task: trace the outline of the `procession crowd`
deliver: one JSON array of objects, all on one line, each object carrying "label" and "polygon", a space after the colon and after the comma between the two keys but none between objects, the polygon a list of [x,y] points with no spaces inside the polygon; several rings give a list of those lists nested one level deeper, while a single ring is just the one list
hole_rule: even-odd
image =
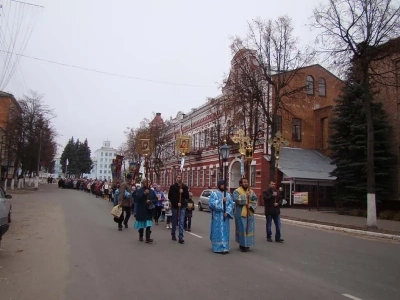
[{"label": "procession crowd", "polygon": [[[129,228],[128,222],[133,213],[135,220],[133,227],[139,232],[139,240],[150,244],[154,241],[151,237],[153,222],[157,227],[160,222],[166,222],[166,228],[171,230],[171,239],[184,245],[184,231],[191,231],[192,218],[195,207],[192,194],[186,184],[182,183],[182,177],[178,175],[174,184],[167,188],[162,189],[159,185],[149,183],[146,178],[139,184],[132,180],[132,176],[128,174],[125,181],[118,183],[110,183],[106,181],[81,179],[80,180],[66,179],[59,181],[59,188],[71,188],[91,193],[97,197],[102,197],[115,204],[112,213],[115,221],[118,225],[118,230],[122,231],[123,227]],[[225,182],[221,179],[218,183],[218,189],[212,193],[209,199],[209,206],[211,213],[211,219],[210,238],[213,252],[225,254],[230,252],[230,219],[235,221],[235,240],[239,245],[240,251],[245,252],[255,244],[255,223],[254,216],[258,201],[256,194],[250,189],[247,178],[242,178],[239,182],[240,186],[233,192],[232,196],[226,192]],[[282,202],[281,192],[275,189],[275,182],[270,182],[269,188],[263,192],[263,196],[266,219],[266,227],[267,241],[272,242],[272,221],[275,225],[275,242],[284,242],[281,237],[280,206]]]}]

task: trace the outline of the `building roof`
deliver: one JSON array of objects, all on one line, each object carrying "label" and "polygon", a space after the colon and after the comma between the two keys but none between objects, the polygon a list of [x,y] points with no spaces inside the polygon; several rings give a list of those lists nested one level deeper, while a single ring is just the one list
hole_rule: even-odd
[{"label": "building roof", "polygon": [[279,170],[284,174],[284,177],[317,181],[334,181],[336,178],[329,175],[334,170],[335,166],[331,165],[331,161],[329,158],[314,150],[297,148],[285,147],[281,149],[279,162],[278,165]]}]

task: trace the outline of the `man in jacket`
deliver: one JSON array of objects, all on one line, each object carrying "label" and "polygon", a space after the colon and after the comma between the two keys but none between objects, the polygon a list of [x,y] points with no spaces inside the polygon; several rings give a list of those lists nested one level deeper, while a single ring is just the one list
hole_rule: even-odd
[{"label": "man in jacket", "polygon": [[176,183],[170,186],[168,197],[171,203],[172,207],[172,227],[171,232],[172,240],[176,242],[176,227],[178,224],[179,230],[179,236],[178,236],[180,244],[184,244],[183,234],[184,228],[185,212],[187,205],[187,200],[189,197],[188,186],[182,183],[182,176],[178,175],[176,179]]},{"label": "man in jacket", "polygon": [[272,219],[274,222],[276,231],[275,234],[275,242],[281,242],[285,241],[281,238],[281,231],[280,208],[281,203],[282,205],[282,200],[281,193],[276,191],[275,188],[276,185],[274,181],[271,181],[268,189],[263,192],[263,196],[265,211],[266,221],[267,241],[272,243]]},{"label": "man in jacket", "polygon": [[[122,213],[118,223],[118,230],[121,231],[122,229],[122,223],[124,223],[126,229],[127,227],[128,229],[128,222],[131,215],[132,198],[131,194],[132,194],[131,184],[132,176],[131,174],[127,174],[125,182],[122,182],[120,185],[118,199],[118,204],[122,206]],[[124,218],[124,214],[125,212],[125,216]]]}]

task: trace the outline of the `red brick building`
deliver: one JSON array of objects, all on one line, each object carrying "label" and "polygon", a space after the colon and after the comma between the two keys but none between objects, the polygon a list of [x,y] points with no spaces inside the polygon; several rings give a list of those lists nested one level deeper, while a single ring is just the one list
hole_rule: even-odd
[{"label": "red brick building", "polygon": [[12,178],[14,171],[14,161],[10,152],[7,142],[7,132],[12,111],[16,110],[21,112],[21,108],[14,96],[10,94],[4,92],[0,92],[0,158],[1,174],[1,178],[4,178],[7,174],[7,178]]},{"label": "red brick building", "polygon": [[[329,120],[332,112],[332,106],[343,85],[341,80],[321,66],[317,64],[303,68],[297,72],[293,79],[293,83],[301,83],[308,88],[298,94],[295,99],[288,101],[284,111],[279,109],[278,126],[285,138],[289,140],[289,148],[282,149],[281,156],[282,165],[292,169],[280,170],[280,177],[285,187],[286,197],[290,200],[293,190],[301,191],[305,188],[301,185],[317,185],[322,187],[320,191],[324,199],[329,198],[329,192],[323,186],[333,186],[333,178],[326,178],[332,168],[328,159],[322,155],[328,153]],[[209,187],[216,188],[217,182],[222,176],[218,149],[223,145],[217,142],[216,133],[220,132],[237,131],[240,126],[233,126],[229,116],[222,120],[222,124],[216,124],[213,114],[215,111],[216,100],[210,99],[203,105],[193,109],[187,113],[179,112],[172,122],[173,124],[169,133],[171,143],[165,144],[164,166],[160,182],[164,187],[172,183],[180,168],[180,159],[178,154],[175,150],[175,139],[181,134],[189,134],[192,138],[192,151],[185,161],[183,172],[183,178],[195,196],[199,196],[203,190]],[[271,154],[271,148],[267,142],[270,138],[268,126],[261,126],[264,131],[263,136],[256,145],[250,169],[250,184],[260,199],[263,190],[268,187],[269,179],[269,158]],[[227,181],[229,190],[233,190],[238,187],[241,176],[240,154],[236,145],[230,144],[231,151],[228,163]],[[303,152],[296,152],[306,164],[307,158],[325,166],[325,170],[319,170],[315,163],[311,163],[306,169],[313,165],[318,169],[301,176],[301,171],[290,167],[290,159],[292,148],[297,148]],[[325,172],[323,177],[316,180],[315,175],[319,172]],[[295,174],[297,178],[288,177],[285,171],[291,175]],[[234,68],[233,59],[231,68]]]},{"label": "red brick building", "polygon": [[378,61],[374,67],[374,72],[377,74],[382,74],[375,83],[375,88],[377,93],[375,96],[376,100],[382,102],[388,117],[388,122],[392,127],[392,143],[391,152],[397,159],[392,178],[392,194],[389,200],[400,200],[400,50],[400,37],[398,37],[381,46],[379,49],[387,55],[384,60]]}]

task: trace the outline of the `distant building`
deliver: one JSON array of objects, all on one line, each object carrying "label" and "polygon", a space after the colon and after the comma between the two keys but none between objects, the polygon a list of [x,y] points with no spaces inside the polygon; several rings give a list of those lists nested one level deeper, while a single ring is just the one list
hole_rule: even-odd
[{"label": "distant building", "polygon": [[90,178],[95,179],[106,180],[110,181],[112,178],[111,169],[111,165],[112,161],[116,156],[117,150],[111,147],[111,141],[104,141],[102,147],[94,152],[95,156],[92,157],[93,167],[89,176]]}]

